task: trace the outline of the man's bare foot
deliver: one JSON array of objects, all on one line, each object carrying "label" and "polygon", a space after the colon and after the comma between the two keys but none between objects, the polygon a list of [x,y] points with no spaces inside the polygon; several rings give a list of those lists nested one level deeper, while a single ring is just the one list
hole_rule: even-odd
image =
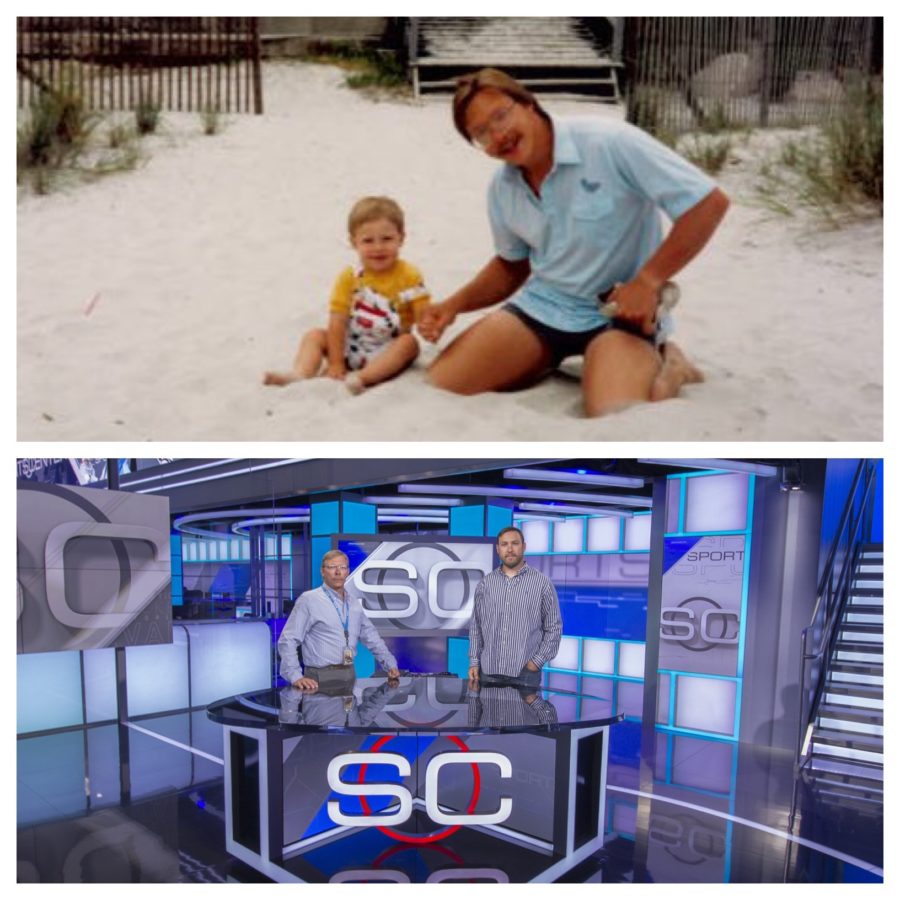
[{"label": "man's bare foot", "polygon": [[676,396],[684,384],[704,382],[704,374],[690,362],[675,342],[669,341],[663,346],[663,362],[659,372],[651,385],[650,396],[651,401],[665,400]]},{"label": "man's bare foot", "polygon": [[263,385],[285,386],[303,379],[294,372],[273,372],[269,371],[264,373],[263,380]]}]

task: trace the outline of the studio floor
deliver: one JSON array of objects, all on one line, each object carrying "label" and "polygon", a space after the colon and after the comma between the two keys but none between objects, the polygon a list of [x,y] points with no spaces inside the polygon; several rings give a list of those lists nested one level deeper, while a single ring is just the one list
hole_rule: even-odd
[{"label": "studio floor", "polygon": [[[679,883],[880,882],[883,878],[883,806],[836,798],[793,778],[791,755],[785,751],[656,731],[653,751],[641,754],[641,723],[628,721],[614,727],[610,746],[605,847],[559,880],[570,882],[639,883]],[[107,725],[18,739],[17,775],[18,881],[22,883],[237,883],[267,880],[226,853],[221,728],[199,711],[143,719],[123,727]],[[392,849],[408,855],[426,851],[411,846]]]}]

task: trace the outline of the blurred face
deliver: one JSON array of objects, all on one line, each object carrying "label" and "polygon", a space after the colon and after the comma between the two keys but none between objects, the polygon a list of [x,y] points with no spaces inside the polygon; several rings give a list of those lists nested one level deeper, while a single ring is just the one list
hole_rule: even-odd
[{"label": "blurred face", "polygon": [[324,583],[333,590],[338,591],[342,590],[349,573],[348,558],[337,556],[329,559],[322,566],[321,570]]},{"label": "blurred face", "polygon": [[490,156],[516,166],[526,168],[538,165],[549,146],[552,153],[552,144],[543,138],[548,125],[533,107],[521,104],[502,92],[491,88],[485,88],[477,93],[471,101],[466,111],[465,122],[467,131],[474,144]]},{"label": "blurred face", "polygon": [[351,239],[352,244],[359,256],[361,263],[366,270],[377,273],[389,271],[397,261],[404,236],[393,222],[385,218],[365,222],[357,227]]},{"label": "blurred face", "polygon": [[515,569],[520,565],[524,557],[525,545],[520,535],[514,531],[509,531],[503,533],[499,538],[497,544],[497,552],[504,566],[510,569]]}]

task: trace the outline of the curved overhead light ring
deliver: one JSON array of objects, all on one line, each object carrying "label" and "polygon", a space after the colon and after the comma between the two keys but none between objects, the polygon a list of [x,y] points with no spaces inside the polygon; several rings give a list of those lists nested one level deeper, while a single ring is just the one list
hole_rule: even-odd
[{"label": "curved overhead light ring", "polygon": [[[219,540],[228,535],[220,531],[213,531],[191,524],[198,522],[210,522],[225,519],[242,519],[255,517],[262,513],[273,513],[272,507],[264,509],[258,508],[245,508],[197,513],[181,516],[174,520],[173,526],[177,531],[197,537],[209,537]],[[300,515],[309,514],[311,508],[307,507],[284,507],[279,509],[279,513],[290,515]]]},{"label": "curved overhead light ring", "polygon": [[245,536],[249,535],[248,529],[253,526],[264,525],[272,525],[284,523],[310,523],[310,515],[301,516],[280,516],[245,519],[235,523],[230,527],[233,533]]}]

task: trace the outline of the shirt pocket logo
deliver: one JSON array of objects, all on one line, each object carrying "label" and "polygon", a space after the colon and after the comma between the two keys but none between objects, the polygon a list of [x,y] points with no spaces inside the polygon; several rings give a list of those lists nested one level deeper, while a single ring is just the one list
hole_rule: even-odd
[{"label": "shirt pocket logo", "polygon": [[573,203],[572,214],[576,219],[587,220],[599,220],[613,213],[614,203],[612,197],[604,193],[587,193],[579,193]]}]

